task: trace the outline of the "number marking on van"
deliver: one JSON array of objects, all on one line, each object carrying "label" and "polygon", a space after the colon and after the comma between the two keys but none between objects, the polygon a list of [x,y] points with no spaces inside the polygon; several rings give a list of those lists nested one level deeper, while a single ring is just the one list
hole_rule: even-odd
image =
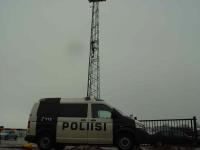
[{"label": "number marking on van", "polygon": [[53,121],[53,118],[51,117],[43,117],[45,116],[41,117],[41,122],[49,122]]}]

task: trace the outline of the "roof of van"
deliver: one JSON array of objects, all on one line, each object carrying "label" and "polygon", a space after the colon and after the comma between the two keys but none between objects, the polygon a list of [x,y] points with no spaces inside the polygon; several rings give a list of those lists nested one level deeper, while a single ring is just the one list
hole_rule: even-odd
[{"label": "roof of van", "polygon": [[83,98],[44,98],[40,100],[40,102],[49,103],[87,103],[89,102],[94,103],[98,102],[102,103],[100,102],[104,103],[104,102],[103,100],[90,97],[85,97]]}]

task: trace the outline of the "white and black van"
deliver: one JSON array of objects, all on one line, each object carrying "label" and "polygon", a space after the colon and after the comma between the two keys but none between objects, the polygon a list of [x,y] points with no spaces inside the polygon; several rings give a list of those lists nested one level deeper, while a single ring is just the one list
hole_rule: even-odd
[{"label": "white and black van", "polygon": [[37,143],[40,149],[45,150],[53,148],[61,149],[68,145],[86,145],[111,146],[115,146],[122,150],[128,150],[132,149],[134,145],[141,143],[141,141],[145,141],[147,134],[143,129],[143,124],[138,121],[134,120],[129,117],[123,115],[118,111],[106,103],[102,100],[87,97],[87,98],[68,99],[66,98],[48,98],[42,99],[37,103],[33,106],[29,119],[28,124],[28,131],[25,140],[33,143]]}]

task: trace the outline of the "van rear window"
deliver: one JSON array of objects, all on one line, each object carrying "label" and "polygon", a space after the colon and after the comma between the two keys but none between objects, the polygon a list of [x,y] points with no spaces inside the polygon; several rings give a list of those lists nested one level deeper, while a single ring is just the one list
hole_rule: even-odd
[{"label": "van rear window", "polygon": [[40,105],[38,109],[37,115],[40,116],[63,117],[87,117],[88,104],[52,104],[44,103],[40,103]]}]

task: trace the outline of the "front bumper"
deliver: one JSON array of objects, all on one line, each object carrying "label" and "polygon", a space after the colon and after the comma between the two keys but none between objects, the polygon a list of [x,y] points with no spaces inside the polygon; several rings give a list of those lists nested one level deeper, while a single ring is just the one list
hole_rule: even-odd
[{"label": "front bumper", "polygon": [[149,136],[149,135],[145,130],[140,128],[136,128],[134,134],[135,132],[135,137],[137,142],[140,144],[147,144],[147,140]]},{"label": "front bumper", "polygon": [[36,137],[32,135],[26,135],[24,139],[26,140],[24,141],[33,142],[31,143],[36,143],[37,141]]}]

